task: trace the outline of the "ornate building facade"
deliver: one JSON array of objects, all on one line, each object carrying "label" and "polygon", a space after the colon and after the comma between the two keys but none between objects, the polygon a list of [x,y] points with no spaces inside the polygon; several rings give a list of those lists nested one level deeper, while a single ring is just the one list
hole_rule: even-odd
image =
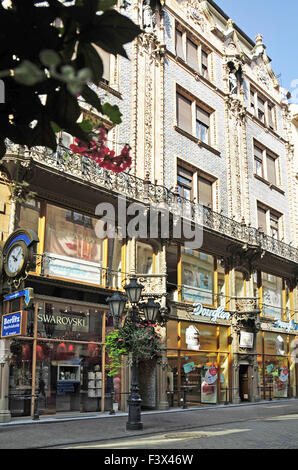
[{"label": "ornate building facade", "polygon": [[[135,275],[145,286],[145,296],[154,296],[168,312],[168,323],[162,329],[164,348],[162,359],[155,364],[144,364],[139,375],[143,407],[163,409],[178,405],[183,395],[191,405],[226,403],[298,396],[298,369],[296,356],[298,329],[297,270],[297,190],[291,117],[287,99],[282,95],[261,35],[253,41],[211,0],[166,0],[152,9],[148,1],[133,0],[125,11],[145,32],[126,48],[130,61],[101,52],[105,67],[103,79],[95,90],[99,95],[118,105],[123,115],[123,123],[115,128],[104,120],[110,141],[116,151],[127,141],[132,148],[133,164],[129,172],[117,175],[97,167],[68,152],[71,136],[61,135],[61,148],[54,154],[42,149],[27,150],[11,145],[2,163],[0,222],[3,242],[17,229],[33,230],[38,236],[34,265],[23,280],[21,288],[34,290],[34,299],[27,309],[27,330],[17,339],[1,339],[2,389],[0,404],[3,421],[13,415],[34,414],[34,394],[39,391],[39,409],[45,413],[64,411],[104,411],[111,406],[108,397],[113,385],[119,407],[125,410],[129,381],[129,368],[126,364],[114,385],[106,374],[105,334],[112,327],[105,298],[115,289],[121,289],[130,275]],[[121,234],[114,238],[99,239],[97,229],[101,224],[98,203],[111,203],[116,209],[116,225],[120,224],[119,199],[127,206],[133,202],[141,205],[148,230],[136,238]],[[27,180],[33,196],[24,202],[9,198],[9,189],[16,180]],[[188,231],[177,232],[177,214],[190,229],[200,226],[200,244],[190,247]],[[163,231],[162,215],[150,233],[150,208],[165,209],[170,230]],[[96,121],[101,118],[83,104],[83,115]],[[5,312],[20,309],[20,305],[11,305],[3,296]],[[1,289],[4,297],[15,287],[4,282]],[[19,399],[25,395],[32,400]]]}]

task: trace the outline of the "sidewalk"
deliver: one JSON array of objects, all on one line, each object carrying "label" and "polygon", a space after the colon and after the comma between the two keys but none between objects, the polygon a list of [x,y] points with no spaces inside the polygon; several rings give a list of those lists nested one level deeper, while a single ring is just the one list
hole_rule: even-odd
[{"label": "sidewalk", "polygon": [[[73,411],[73,412],[60,413],[53,415],[40,415],[38,419],[33,419],[30,417],[13,417],[10,422],[0,423],[0,426],[6,426],[45,423],[55,423],[65,421],[69,421],[84,420],[106,418],[112,419],[129,416],[127,412],[118,411],[111,415],[109,411],[103,412],[90,412],[82,413]],[[193,411],[197,411],[204,412],[202,411],[225,409],[263,405],[273,405],[275,404],[282,405],[288,402],[294,404],[296,401],[298,406],[298,398],[286,398],[282,400],[274,400],[270,401],[266,400],[262,400],[258,402],[245,402],[237,404],[230,404],[226,405],[222,404],[218,405],[198,406],[199,407],[191,406],[184,409],[181,407],[174,407],[167,410],[158,410],[142,411],[142,417],[150,415],[176,413],[184,413]]]}]

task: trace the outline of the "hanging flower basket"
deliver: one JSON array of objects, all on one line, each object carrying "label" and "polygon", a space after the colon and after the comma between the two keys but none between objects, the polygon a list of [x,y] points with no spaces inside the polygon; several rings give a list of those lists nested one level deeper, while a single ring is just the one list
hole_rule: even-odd
[{"label": "hanging flower basket", "polygon": [[108,355],[108,363],[106,367],[109,371],[107,375],[111,376],[117,374],[121,368],[121,362],[122,356],[132,354],[137,361],[147,359],[153,359],[160,355],[162,344],[162,340],[159,334],[156,330],[157,325],[153,323],[142,320],[136,323],[129,320],[127,320],[124,325],[118,329],[111,332],[106,336],[106,342],[105,344]]}]

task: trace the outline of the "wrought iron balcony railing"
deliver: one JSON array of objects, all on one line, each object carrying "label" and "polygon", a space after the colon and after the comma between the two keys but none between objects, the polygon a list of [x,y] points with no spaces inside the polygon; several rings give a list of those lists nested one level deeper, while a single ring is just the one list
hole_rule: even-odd
[{"label": "wrought iron balcony railing", "polygon": [[298,249],[292,246],[265,234],[253,227],[236,221],[222,214],[182,197],[176,192],[169,189],[164,186],[153,184],[148,180],[139,178],[126,172],[116,174],[99,167],[87,157],[82,157],[60,146],[55,153],[38,147],[25,151],[24,147],[8,143],[8,154],[17,154],[26,158],[31,158],[40,163],[67,174],[92,183],[101,188],[112,191],[135,201],[146,204],[199,223],[206,229],[217,232],[224,236],[249,244],[294,262],[298,262]]}]

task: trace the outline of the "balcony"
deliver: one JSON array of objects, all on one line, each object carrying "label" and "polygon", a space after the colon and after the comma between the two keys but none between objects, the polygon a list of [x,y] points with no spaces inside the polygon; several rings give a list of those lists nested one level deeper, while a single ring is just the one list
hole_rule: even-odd
[{"label": "balcony", "polygon": [[292,262],[298,263],[298,249],[290,245],[264,234],[254,227],[238,222],[197,203],[183,198],[179,194],[164,187],[139,178],[126,172],[118,174],[100,168],[88,158],[73,154],[67,149],[60,146],[55,153],[43,148],[34,148],[28,151],[17,145],[9,143],[4,162],[12,162],[17,154],[23,162],[35,162],[40,169],[50,168],[58,172],[94,185],[99,189],[124,196],[133,201],[166,211],[173,215],[184,218],[203,226],[204,230],[242,244],[249,245]]}]

